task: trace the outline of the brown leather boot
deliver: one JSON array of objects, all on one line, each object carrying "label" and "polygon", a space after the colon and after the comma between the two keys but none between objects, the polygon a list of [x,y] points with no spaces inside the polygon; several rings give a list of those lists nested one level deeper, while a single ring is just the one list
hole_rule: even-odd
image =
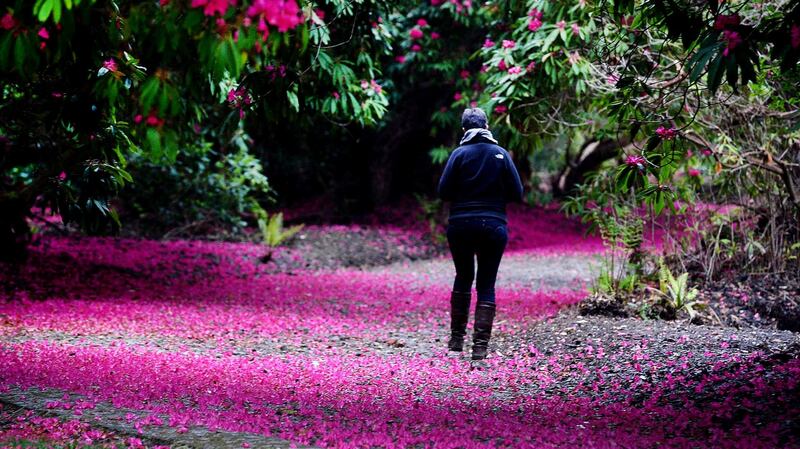
[{"label": "brown leather boot", "polygon": [[490,339],[495,315],[496,306],[494,302],[478,302],[476,306],[473,337],[472,360],[482,360],[487,357],[488,349],[488,343]]},{"label": "brown leather boot", "polygon": [[463,346],[469,314],[471,296],[470,292],[459,292],[453,291],[451,294],[451,335],[448,344],[449,351],[455,351],[459,352],[463,351]]}]

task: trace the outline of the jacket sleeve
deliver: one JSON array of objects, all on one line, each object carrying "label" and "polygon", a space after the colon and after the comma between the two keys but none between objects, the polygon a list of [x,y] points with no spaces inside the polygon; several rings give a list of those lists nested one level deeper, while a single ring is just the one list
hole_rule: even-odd
[{"label": "jacket sleeve", "polygon": [[507,193],[506,191],[508,202],[523,202],[523,185],[519,174],[514,163],[509,154],[506,158],[506,165],[507,169],[506,171],[507,181],[506,185],[510,187]]},{"label": "jacket sleeve", "polygon": [[450,201],[454,199],[458,167],[458,150],[455,150],[450,156],[442,174],[438,186],[438,193],[441,198],[446,201]]}]

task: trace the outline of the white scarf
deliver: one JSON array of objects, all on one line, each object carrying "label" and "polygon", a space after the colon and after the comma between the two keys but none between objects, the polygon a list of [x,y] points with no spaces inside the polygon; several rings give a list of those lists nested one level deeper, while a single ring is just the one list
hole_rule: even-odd
[{"label": "white scarf", "polygon": [[498,143],[489,130],[484,128],[473,128],[466,131],[463,137],[460,142],[460,146],[478,137],[482,137],[496,144]]}]

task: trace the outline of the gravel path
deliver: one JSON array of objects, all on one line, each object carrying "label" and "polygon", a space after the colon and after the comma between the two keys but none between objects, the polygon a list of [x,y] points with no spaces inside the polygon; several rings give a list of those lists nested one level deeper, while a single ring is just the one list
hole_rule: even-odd
[{"label": "gravel path", "polygon": [[[595,277],[600,260],[598,255],[585,254],[565,255],[541,255],[533,253],[515,252],[504,255],[499,269],[497,287],[519,287],[535,290],[560,290],[565,289],[574,290],[581,289]],[[453,281],[454,271],[453,264],[449,257],[443,256],[434,259],[413,261],[397,262],[388,265],[371,267],[365,270],[378,273],[404,274],[416,282],[433,283],[449,285]]]},{"label": "gravel path", "polygon": [[[498,296],[498,321],[492,341],[490,364],[475,364],[474,370],[522,364],[526,376],[541,376],[541,382],[511,383],[491,380],[491,369],[486,370],[487,388],[501,405],[523,398],[557,399],[591,397],[610,403],[630,400],[646,402],[646,391],[637,399],[637,387],[642,384],[655,391],[675,374],[687,377],[664,396],[663,402],[675,401],[675,405],[714,403],[715,395],[739,381],[744,384],[759,380],[730,378],[706,382],[722,370],[735,370],[735,360],[746,360],[760,370],[758,376],[766,382],[774,380],[773,365],[800,357],[800,335],[787,331],[700,326],[679,322],[650,321],[579,315],[573,306],[551,318],[538,321],[505,319],[502,314],[503,298]],[[270,339],[246,333],[228,342],[122,332],[99,335],[77,335],[66,332],[26,329],[3,333],[4,317],[0,313],[0,346],[32,341],[48,341],[60,345],[134,346],[165,353],[192,353],[222,357],[280,358],[293,356],[340,355],[348,359],[364,356],[379,356],[380,360],[400,361],[427,358],[438,361],[447,355],[464,361],[470,353],[446,354],[444,346],[448,330],[448,317],[418,311],[397,317],[373,335],[307,335],[300,329]],[[450,286],[454,272],[451,260],[432,249],[413,250],[413,242],[389,251],[402,235],[361,231],[342,231],[329,236],[311,228],[295,243],[294,252],[312,251],[314,264],[287,252],[277,255],[276,270],[359,270],[365,273],[403,275],[415,286]],[[125,435],[140,436],[151,444],[167,444],[173,447],[200,448],[256,447],[282,449],[296,446],[287,441],[259,435],[189,426],[178,432],[174,426],[156,425],[136,426],[136,422],[146,418],[146,413],[101,403],[79,415],[73,411],[48,407],[49,402],[65,400],[79,401],[83,398],[60,390],[21,390],[13,388],[0,393],[0,402],[47,415],[81,419],[95,426]],[[532,252],[509,252],[502,258],[497,287],[536,290],[583,290],[596,274],[600,258],[590,254],[545,255]],[[775,416],[759,416],[788,434],[800,426],[800,417],[783,418],[777,410]],[[746,400],[773,405],[774,396],[761,398],[756,395]],[[358,235],[359,245],[348,246],[348,236]],[[436,391],[437,395],[458,396],[458,391]],[[603,376],[603,392],[591,389]],[[365,251],[365,241],[379,241]]]}]

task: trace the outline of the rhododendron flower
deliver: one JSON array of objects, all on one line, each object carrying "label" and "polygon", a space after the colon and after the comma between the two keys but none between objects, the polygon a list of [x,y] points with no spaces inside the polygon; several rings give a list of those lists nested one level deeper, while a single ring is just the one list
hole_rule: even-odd
[{"label": "rhododendron flower", "polygon": [[444,0],[431,0],[431,5],[434,6],[438,6],[444,3]]},{"label": "rhododendron flower", "polygon": [[112,58],[103,62],[103,67],[107,69],[108,71],[113,72],[117,71],[118,68],[116,63],[114,59]]},{"label": "rhododendron flower", "polygon": [[237,0],[192,0],[191,5],[192,8],[198,8],[203,7],[203,11],[204,15],[209,16],[214,16],[215,14],[224,15],[230,5],[235,5]]},{"label": "rhododendron flower", "polygon": [[473,108],[477,108],[478,106],[478,105],[477,101],[471,101],[470,103],[470,107]]},{"label": "rhododendron flower", "polygon": [[244,117],[244,108],[252,103],[252,98],[243,86],[236,89],[230,89],[227,96],[227,100],[232,107],[239,109],[239,113],[240,119]]},{"label": "rhododendron flower", "polygon": [[730,50],[735,49],[742,41],[742,39],[737,31],[723,30],[723,39],[726,43],[726,47],[723,51],[723,56],[728,56]]},{"label": "rhododendron flower", "polygon": [[314,12],[317,17],[322,20],[324,20],[325,16],[325,12],[324,11],[320,9],[316,9]]},{"label": "rhododendron flower", "polygon": [[740,18],[738,14],[734,14],[730,15],[722,15],[718,16],[715,20],[714,28],[717,30],[722,30],[729,27],[739,25],[740,21]]},{"label": "rhododendron flower", "polygon": [[142,114],[137,114],[134,118],[134,123],[137,124],[141,123],[143,119],[143,118]]},{"label": "rhododendron flower", "polygon": [[414,28],[410,30],[409,34],[411,38],[412,39],[416,40],[417,39],[421,39],[424,35],[423,31],[418,28]]},{"label": "rhododendron flower", "polygon": [[535,68],[536,64],[535,61],[531,61],[527,66],[526,70],[529,72],[532,72]]},{"label": "rhododendron flower", "polygon": [[58,179],[62,181],[66,179],[67,176],[65,172],[63,171],[58,175]]},{"label": "rhododendron flower", "polygon": [[154,111],[148,115],[148,116],[145,121],[145,123],[149,126],[153,127],[157,127],[163,125],[165,122],[165,120],[160,118],[156,115]]},{"label": "rhododendron flower", "polygon": [[791,45],[794,49],[800,47],[800,25],[794,24],[791,28],[790,35],[790,39]]},{"label": "rhododendron flower", "polygon": [[566,25],[566,23],[563,19],[556,24],[557,26],[560,30],[564,30]]},{"label": "rhododendron flower", "polygon": [[633,166],[638,168],[643,171],[645,165],[646,161],[643,156],[639,155],[628,155],[625,160],[625,164],[629,166]]},{"label": "rhododendron flower", "polygon": [[454,100],[456,101],[460,101],[463,97],[461,92],[456,92],[454,95]]},{"label": "rhododendron flower", "polygon": [[364,80],[362,80],[360,84],[361,88],[364,90],[368,89],[370,84],[369,83],[368,81]]},{"label": "rhododendron flower", "polygon": [[431,32],[430,37],[432,38],[430,39],[436,40],[440,38],[441,37],[439,33],[437,32]]},{"label": "rhododendron flower", "polygon": [[670,140],[674,139],[677,134],[677,129],[673,128],[668,128],[670,129],[664,128],[663,126],[656,129],[656,133],[661,139],[666,140]]},{"label": "rhododendron flower", "polygon": [[514,48],[516,44],[515,41],[511,40],[503,40],[502,43],[502,47],[505,49],[509,49]]},{"label": "rhododendron flower", "polygon": [[284,32],[295,27],[300,24],[303,20],[302,12],[297,4],[295,0],[255,0],[251,6],[247,9],[247,15],[251,17],[260,16],[266,18],[267,22],[272,25],[277,27],[279,32]]},{"label": "rhododendron flower", "polygon": [[405,62],[406,60],[406,56],[402,55],[399,55],[395,57],[395,60],[396,62],[401,64]]},{"label": "rhododendron flower", "polygon": [[528,14],[529,17],[541,19],[543,14],[541,11],[536,8],[533,8]]},{"label": "rhododendron flower", "polygon": [[487,38],[484,42],[483,47],[485,48],[489,48],[494,47],[495,43],[489,39]]},{"label": "rhododendron flower", "polygon": [[170,2],[170,0],[160,0],[159,3],[160,7],[164,7],[168,5]]},{"label": "rhododendron flower", "polygon": [[468,79],[470,75],[470,73],[469,71],[464,69],[460,71],[460,77],[463,79]]},{"label": "rhododendron flower", "polygon": [[497,66],[500,71],[506,71],[507,69],[507,67],[505,61],[501,59]]},{"label": "rhododendron flower", "polygon": [[713,152],[710,148],[706,148],[702,150],[702,154],[705,156],[709,156],[713,154]]},{"label": "rhododendron flower", "polygon": [[428,26],[428,22],[424,18],[420,18],[419,20],[418,18],[417,25],[420,27],[424,27]]},{"label": "rhododendron flower", "polygon": [[5,30],[10,30],[15,27],[17,23],[16,20],[11,13],[6,13],[0,20],[0,28],[4,29]]},{"label": "rhododendron flower", "polygon": [[528,29],[533,32],[534,32],[541,28],[542,24],[541,20],[538,18],[532,18],[528,23]]},{"label": "rhododendron flower", "polygon": [[579,61],[580,59],[580,54],[577,52],[579,51],[575,51],[569,54],[568,60],[571,65],[573,65]]},{"label": "rhododendron flower", "polygon": [[417,52],[421,51],[422,47],[418,44],[413,44],[411,48],[412,51]]},{"label": "rhododendron flower", "polygon": [[370,85],[374,92],[380,94],[382,91],[382,86],[375,81],[375,80],[371,80],[370,83]]},{"label": "rhododendron flower", "polygon": [[700,170],[699,170],[695,168],[689,168],[687,172],[688,176],[693,177],[699,177],[701,174]]},{"label": "rhododendron flower", "polygon": [[573,34],[577,36],[578,36],[580,32],[580,28],[578,24],[577,23],[573,23],[571,26]]},{"label": "rhododendron flower", "polygon": [[40,38],[41,38],[46,40],[50,38],[48,30],[45,27],[41,27],[37,34]]},{"label": "rhododendron flower", "polygon": [[337,100],[341,99],[340,98],[340,95],[338,91],[334,91],[332,94],[333,97]]},{"label": "rhododendron flower", "polygon": [[522,72],[522,70],[521,68],[517,66],[514,66],[508,69],[508,73],[513,75],[518,74]]},{"label": "rhododendron flower", "polygon": [[506,112],[508,108],[504,105],[499,105],[494,108],[495,112],[502,114]]}]

